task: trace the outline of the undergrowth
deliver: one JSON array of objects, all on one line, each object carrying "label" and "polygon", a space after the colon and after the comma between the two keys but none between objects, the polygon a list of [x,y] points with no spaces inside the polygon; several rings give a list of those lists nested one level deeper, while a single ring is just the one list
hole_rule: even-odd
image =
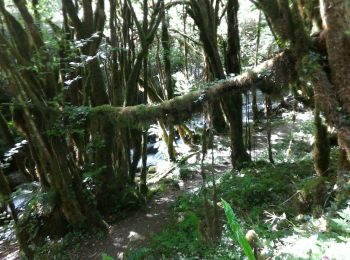
[{"label": "undergrowth", "polygon": [[[349,255],[350,233],[350,205],[336,205],[335,200],[334,188],[335,175],[337,164],[338,152],[336,148],[331,149],[331,159],[330,174],[327,179],[316,178],[312,160],[310,138],[313,131],[313,125],[307,120],[304,124],[296,124],[292,131],[273,145],[275,164],[267,163],[267,153],[259,153],[258,160],[247,163],[241,170],[229,171],[223,173],[217,180],[217,195],[231,205],[236,216],[236,226],[240,225],[241,234],[253,229],[259,237],[256,245],[258,249],[259,259],[266,259],[272,257],[279,259],[320,259],[325,256],[338,259],[345,259]],[[170,220],[165,229],[158,234],[152,236],[143,247],[128,252],[123,256],[127,259],[245,259],[245,254],[237,241],[232,240],[232,234],[225,218],[224,210],[220,209],[219,219],[221,235],[217,242],[210,241],[206,236],[205,212],[203,208],[203,192],[199,190],[180,195],[172,205]],[[50,248],[42,248],[42,252],[48,252],[57,259],[63,259],[65,248],[74,246],[78,247],[84,239],[81,234],[72,234],[65,239],[50,245]],[[195,169],[197,165],[184,165],[180,170],[180,179],[190,178],[196,173]],[[164,185],[178,186],[176,182],[164,182],[160,184],[161,190]],[[318,197],[318,187],[323,187],[324,197]],[[103,255],[103,259],[110,259],[108,255]],[[313,204],[317,200],[317,207]]]},{"label": "undergrowth", "polygon": [[[333,190],[338,153],[336,148],[332,149],[331,156],[330,178],[321,181],[325,186],[325,198],[315,211],[312,200],[300,201],[300,196],[306,190],[312,193],[313,187],[320,184],[320,180],[315,176],[311,153],[312,148],[308,140],[313,130],[312,124],[307,120],[305,124],[296,125],[293,132],[289,136],[273,146],[276,160],[276,164],[269,164],[262,153],[259,161],[248,163],[242,170],[224,173],[218,180],[217,189],[219,197],[224,199],[232,206],[243,231],[254,230],[259,236],[258,246],[260,258],[265,259],[272,257],[279,259],[320,259],[324,256],[333,256],[329,249],[338,247],[344,249],[350,242],[349,234],[350,226],[350,207],[335,207]],[[232,240],[226,222],[223,210],[220,211],[221,237],[217,242],[208,243],[203,235],[202,228],[204,219],[203,201],[201,191],[180,196],[172,206],[172,216],[167,228],[160,233],[152,237],[148,245],[126,254],[126,259],[245,259],[244,254],[237,243]],[[312,245],[305,241],[315,238],[315,248],[310,249]],[[300,243],[304,243],[304,248],[300,249]],[[339,254],[340,259],[345,259]]]},{"label": "undergrowth", "polygon": [[[287,215],[293,217],[297,216],[297,212],[293,212],[291,203],[283,203],[288,199],[297,191],[297,183],[311,174],[313,165],[311,161],[304,161],[299,164],[293,163],[285,163],[277,165],[272,165],[266,162],[258,162],[249,164],[239,172],[227,172],[219,179],[218,190],[219,196],[225,199],[232,205],[245,230],[253,229],[261,236],[271,239],[275,239],[288,233],[289,222],[283,227],[271,233],[271,226],[265,223],[267,211],[277,215],[282,215],[286,210],[292,212]],[[221,211],[221,222],[223,225],[223,235],[218,243],[211,244],[205,243],[201,233],[200,227],[204,214],[202,207],[202,196],[200,192],[196,194],[187,194],[180,196],[174,204],[172,212],[173,215],[167,229],[152,238],[149,245],[137,251],[131,252],[127,255],[129,259],[157,259],[162,256],[167,258],[177,256],[177,258],[186,258],[196,257],[209,259],[221,257],[225,259],[240,258],[242,252],[240,252],[229,236],[228,228],[224,224],[224,215]]]},{"label": "undergrowth", "polygon": [[93,232],[89,233],[85,231],[74,231],[70,232],[60,240],[52,241],[47,241],[47,243],[41,247],[37,247],[35,250],[35,259],[42,260],[46,259],[59,260],[63,260],[72,259],[66,253],[72,250],[79,250],[83,243],[92,239],[98,240],[104,238],[105,234],[101,232]]}]

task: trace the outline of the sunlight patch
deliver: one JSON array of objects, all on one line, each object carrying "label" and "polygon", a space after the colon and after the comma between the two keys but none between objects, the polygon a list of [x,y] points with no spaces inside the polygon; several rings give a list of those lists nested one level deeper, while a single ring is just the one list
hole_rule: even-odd
[{"label": "sunlight patch", "polygon": [[12,260],[19,259],[19,250],[17,250],[15,251],[10,253],[6,256],[5,257],[3,260]]}]

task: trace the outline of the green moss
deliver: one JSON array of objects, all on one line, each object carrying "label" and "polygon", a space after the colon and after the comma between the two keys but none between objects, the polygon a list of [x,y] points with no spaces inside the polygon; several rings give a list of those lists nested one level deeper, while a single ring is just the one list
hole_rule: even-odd
[{"label": "green moss", "polygon": [[147,106],[143,104],[139,104],[141,105],[137,105],[135,108],[135,110],[136,116],[141,118],[147,115],[148,113]]},{"label": "green moss", "polygon": [[305,180],[299,185],[299,196],[294,200],[294,204],[299,210],[299,212],[303,213],[312,212],[316,215],[319,208],[324,206],[327,196],[327,191],[330,185],[327,178],[323,177],[313,177],[313,178]]},{"label": "green moss", "polygon": [[315,112],[314,119],[315,127],[315,131],[314,138],[315,136],[315,141],[313,149],[313,155],[316,173],[320,176],[324,176],[328,175],[329,170],[330,152],[330,148],[328,140],[327,127],[327,126],[323,124],[319,111],[316,107]]},{"label": "green moss", "polygon": [[168,228],[152,238],[150,244],[149,248],[142,248],[138,250],[126,253],[126,259],[162,259],[165,257],[171,259],[194,257],[201,256],[206,250],[207,252],[209,246],[203,243],[199,229],[200,221],[197,215],[189,210],[180,215],[173,215],[171,222],[172,224]]},{"label": "green moss", "polygon": [[148,112],[146,113],[151,114],[155,114],[157,112],[158,108],[158,106],[156,105],[150,105],[148,108]]},{"label": "green moss", "polygon": [[107,113],[105,114],[108,114],[115,113],[116,111],[117,110],[113,107],[109,105],[102,105],[100,106],[94,107],[90,109],[90,112],[92,116],[102,113],[103,114]]},{"label": "green moss", "polygon": [[197,172],[187,165],[181,165],[180,169],[179,167],[180,177],[183,180],[191,179],[190,178]]},{"label": "green moss", "polygon": [[314,178],[304,181],[301,185],[301,192],[303,192],[303,195],[306,195],[313,191],[317,189],[318,186],[323,185],[326,180],[326,178],[322,177],[312,177]]},{"label": "green moss", "polygon": [[116,126],[118,115],[119,109],[116,109],[116,108],[109,105],[102,105],[90,109],[90,111],[89,116],[91,121],[104,121],[115,126]]},{"label": "green moss", "polygon": [[157,167],[155,166],[150,166],[148,169],[148,174],[153,174],[157,173]]}]

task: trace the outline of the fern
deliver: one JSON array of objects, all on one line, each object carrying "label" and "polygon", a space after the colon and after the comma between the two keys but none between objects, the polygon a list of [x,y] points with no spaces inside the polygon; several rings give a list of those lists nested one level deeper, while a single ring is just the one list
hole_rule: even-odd
[{"label": "fern", "polygon": [[350,207],[348,207],[336,213],[341,217],[332,219],[331,220],[334,224],[336,228],[340,231],[345,233],[350,234]]}]

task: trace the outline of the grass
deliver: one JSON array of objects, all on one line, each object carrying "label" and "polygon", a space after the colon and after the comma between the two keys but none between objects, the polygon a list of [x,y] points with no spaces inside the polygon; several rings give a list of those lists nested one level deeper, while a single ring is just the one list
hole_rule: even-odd
[{"label": "grass", "polygon": [[41,247],[35,248],[35,259],[43,259],[64,260],[71,259],[67,254],[68,251],[76,250],[78,251],[85,241],[88,241],[92,239],[97,239],[95,240],[102,239],[105,235],[105,234],[97,232],[90,233],[78,231],[73,232],[69,232],[66,236],[59,240],[53,241],[49,241]]},{"label": "grass", "polygon": [[[350,243],[348,229],[350,225],[347,213],[339,216],[342,211],[337,209],[332,202],[334,195],[331,189],[335,178],[328,179],[328,195],[326,203],[320,208],[321,218],[313,217],[310,211],[300,215],[299,198],[300,190],[308,183],[315,178],[311,153],[311,145],[307,140],[313,132],[313,124],[309,120],[302,124],[295,124],[294,133],[274,146],[275,165],[268,163],[266,154],[259,157],[259,161],[248,163],[241,171],[225,172],[218,181],[217,189],[219,197],[224,199],[234,207],[237,220],[241,225],[241,229],[246,231],[252,229],[260,236],[259,241],[260,253],[266,257],[276,256],[276,259],[319,259],[329,252],[328,248],[344,247],[344,243]],[[203,235],[203,226],[205,229],[205,222],[201,190],[194,194],[185,194],[179,197],[172,207],[172,217],[166,229],[160,233],[152,237],[148,245],[138,250],[126,254],[127,259],[219,259],[244,259],[245,255],[238,243],[231,238],[231,234],[222,209],[220,212],[221,236],[219,240],[213,243],[208,243]],[[301,243],[305,244],[303,250],[307,252],[310,243],[304,243],[309,239],[314,239],[317,249],[307,255],[297,254]],[[336,149],[332,149],[331,156],[331,172],[335,172],[338,154]],[[319,226],[321,222],[332,223],[329,228],[321,231]],[[285,154],[289,148],[289,156],[287,160]],[[280,241],[284,241],[288,247],[282,245]],[[334,216],[339,221],[333,221]],[[280,120],[277,124],[284,124]],[[295,249],[289,251],[287,247]]]},{"label": "grass", "polygon": [[[273,240],[284,236],[290,232],[288,229],[290,224],[278,226],[282,229],[272,232],[271,226],[265,223],[266,217],[266,212],[272,212],[277,215],[281,215],[288,209],[288,217],[295,217],[298,213],[293,211],[293,205],[289,203],[282,204],[287,200],[296,192],[297,188],[296,184],[312,174],[312,161],[303,161],[299,163],[282,163],[275,166],[265,162],[256,162],[246,166],[240,173],[236,172],[227,172],[221,177],[218,186],[218,190],[219,196],[223,198],[233,205],[240,223],[243,223],[243,230],[253,229],[262,236]],[[242,253],[237,244],[232,241],[229,230],[225,223],[223,211],[221,213],[221,221],[223,234],[220,241],[212,244],[206,243],[201,230],[204,220],[204,214],[202,206],[202,196],[200,192],[196,194],[187,194],[180,196],[174,204],[172,210],[173,215],[167,229],[152,238],[150,244],[138,251],[130,252],[127,255],[128,259],[157,259],[163,256],[166,258],[177,256],[176,259],[197,257],[207,259],[217,258],[226,259],[238,259],[243,257]]]}]

